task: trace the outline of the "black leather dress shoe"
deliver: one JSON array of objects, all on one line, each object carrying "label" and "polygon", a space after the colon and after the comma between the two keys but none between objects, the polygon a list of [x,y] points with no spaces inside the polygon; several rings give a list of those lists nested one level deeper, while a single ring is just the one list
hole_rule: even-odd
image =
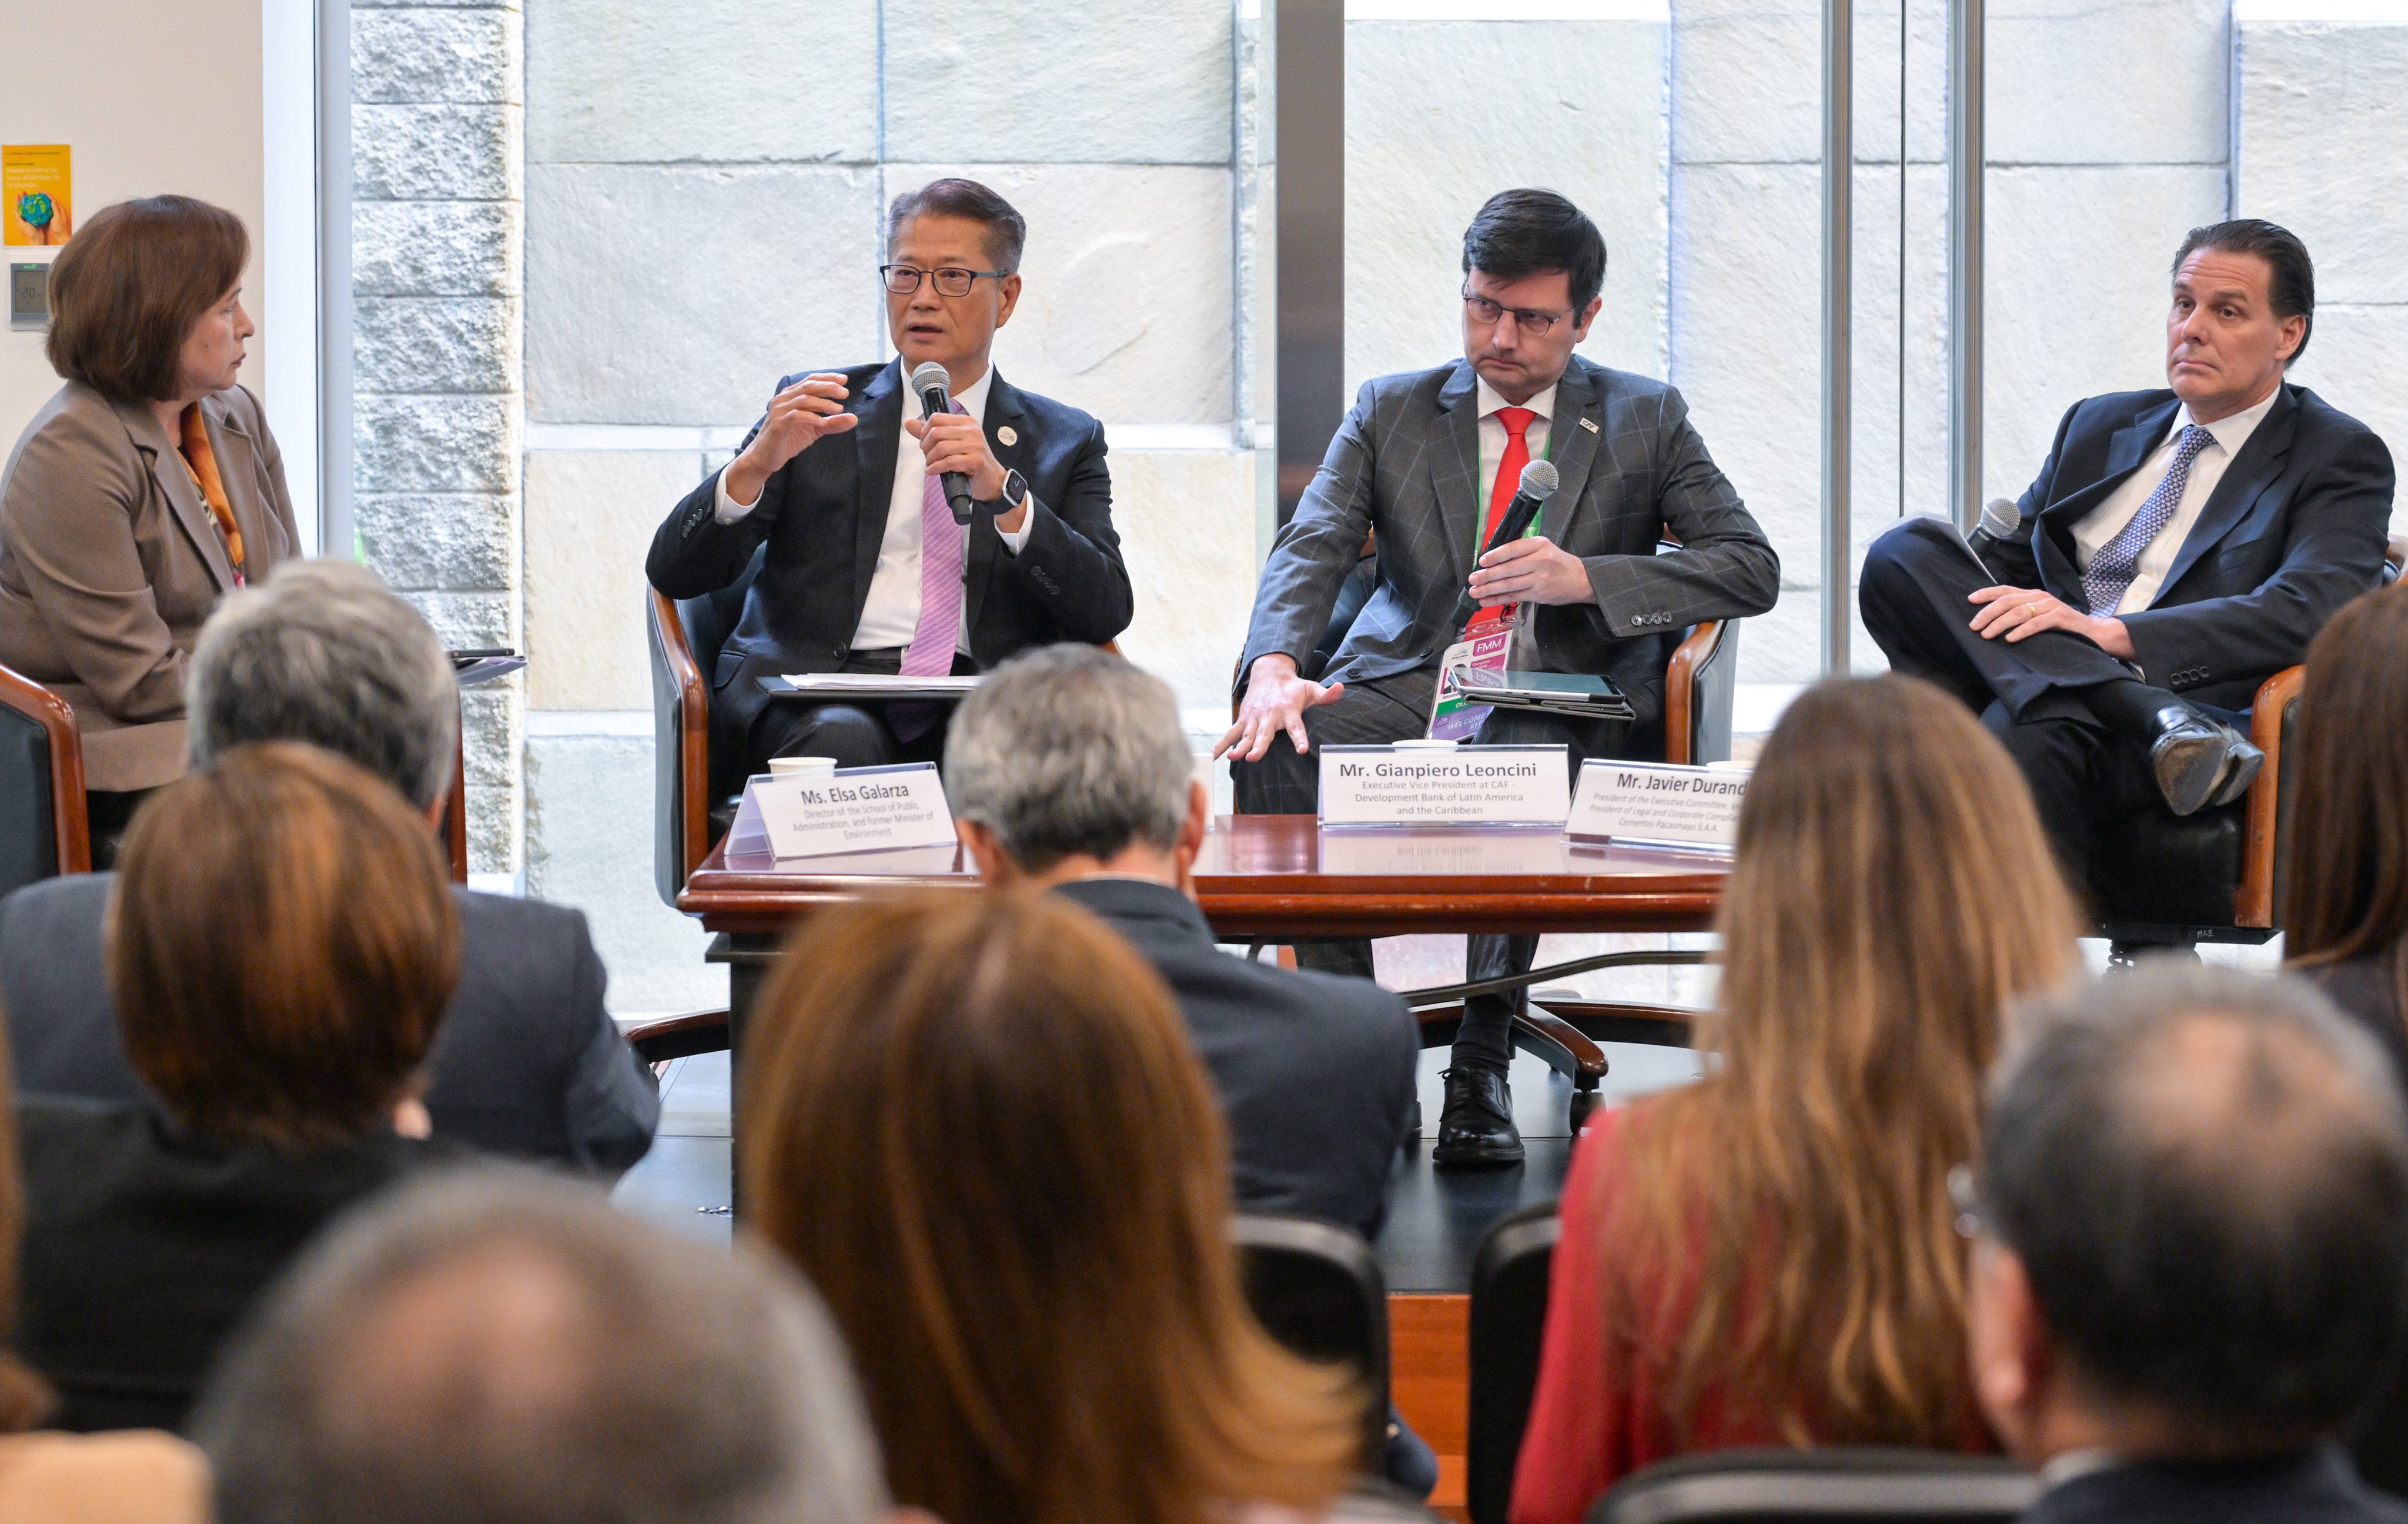
[{"label": "black leather dress shoe", "polygon": [[2178,816],[2188,816],[2206,807],[2231,802],[2244,793],[2263,764],[2263,753],[2237,731],[2186,706],[2170,705],[2157,712],[2150,752],[2153,775],[2168,808]]},{"label": "black leather dress shoe", "polygon": [[1445,1082],[1443,1110],[1431,1158],[1439,1167],[1498,1167],[1523,1163],[1525,1148],[1512,1118],[1508,1078],[1503,1071],[1491,1068],[1458,1066],[1443,1072]]}]

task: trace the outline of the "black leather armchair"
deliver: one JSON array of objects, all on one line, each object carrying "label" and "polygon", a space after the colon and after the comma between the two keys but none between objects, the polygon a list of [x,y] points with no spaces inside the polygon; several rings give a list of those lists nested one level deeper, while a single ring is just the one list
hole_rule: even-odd
[{"label": "black leather armchair", "polygon": [[[2295,667],[2277,673],[2259,685],[2251,709],[2252,740],[2266,755],[2266,762],[2245,798],[2232,805],[2178,819],[2155,812],[2130,819],[2103,838],[2086,886],[2100,935],[2111,940],[2114,960],[2120,965],[2149,950],[2193,948],[2198,942],[2263,943],[2278,932],[2275,915],[2287,862],[2287,826],[2300,781],[2282,762],[2296,731],[2304,669]],[[2386,557],[2385,581],[2396,581],[2408,558],[2408,537],[2393,537]]]},{"label": "black leather armchair", "polygon": [[1371,1249],[1358,1235],[1335,1226],[1307,1219],[1240,1214],[1231,1218],[1230,1238],[1240,1252],[1246,1298],[1257,1320],[1275,1341],[1299,1356],[1319,1362],[1342,1362],[1356,1371],[1365,1401],[1364,1472],[1379,1474],[1387,1443],[1390,1407],[1390,1373],[1387,1299],[1383,1277]]},{"label": "black leather armchair", "polygon": [[1524,1208],[1496,1221],[1483,1237],[1473,1258],[1469,1291],[1467,1507],[1472,1524],[1506,1524],[1515,1470],[1538,1378],[1553,1256],[1562,1229],[1556,1203],[1549,1201]]},{"label": "black leather armchair", "polygon": [[1685,1456],[1649,1466],[1627,1477],[1588,1511],[1585,1524],[2007,1524],[2037,1499],[2038,1480],[2010,1459],[1888,1447],[1836,1446],[1817,1449],[1742,1449]]},{"label": "black leather armchair", "polygon": [[48,877],[90,871],[90,840],[79,726],[70,705],[45,685],[0,666],[0,895]]}]

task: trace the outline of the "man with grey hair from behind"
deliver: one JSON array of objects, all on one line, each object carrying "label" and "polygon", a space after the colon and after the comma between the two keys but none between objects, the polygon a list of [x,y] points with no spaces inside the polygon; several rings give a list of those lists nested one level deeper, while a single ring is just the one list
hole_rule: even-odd
[{"label": "man with grey hair from behind", "polygon": [[2029,1035],[1994,1076],[1981,1175],[1954,1179],[1963,1226],[1975,1236],[1967,1318],[1976,1393],[1998,1435],[2044,1485],[2027,1524],[2148,1521],[2408,1524],[2408,1506],[2366,1488],[2335,1441],[2391,1380],[2408,1345],[2408,1119],[2382,1053],[2306,985],[2229,970],[2164,966],[2116,978],[2028,1013]]},{"label": "man with grey hair from behind", "polygon": [[740,1244],[732,1255],[615,1213],[597,1193],[508,1171],[437,1177],[356,1213],[303,1262],[219,1371],[194,1424],[215,1474],[215,1518],[224,1524],[871,1524],[889,1516],[879,1457],[842,1345],[814,1295],[771,1258]]},{"label": "man with grey hair from behind", "polygon": [[[986,883],[1049,886],[1105,919],[1157,969],[1176,998],[1228,1117],[1236,1200],[1243,1211],[1318,1218],[1374,1238],[1383,1219],[1391,1168],[1413,1111],[1419,1030],[1399,997],[1365,980],[1283,970],[1223,954],[1192,895],[1191,870],[1207,835],[1210,801],[1168,684],[1100,648],[1062,643],[1016,655],[987,675],[954,714],[945,747],[946,787],[964,838]],[[1427,1448],[1399,1426],[1388,1458],[1389,1477],[1426,1495],[1437,1477]]]},{"label": "man with grey hair from behind", "polygon": [[[205,625],[187,666],[188,763],[205,771],[220,753],[251,742],[302,741],[339,754],[391,784],[437,828],[442,824],[456,753],[461,701],[448,654],[425,618],[371,572],[349,561],[284,561],[256,586],[231,594]],[[626,1170],[648,1150],[659,1106],[655,1080],[620,1036],[603,1003],[606,975],[580,912],[528,899],[460,890],[461,975],[428,1066],[426,1102],[437,1134],[497,1153],[611,1172]],[[136,1101],[144,1095],[121,1052],[104,967],[103,931],[115,875],[94,874],[44,880],[0,901],[0,983],[20,1090]]]}]

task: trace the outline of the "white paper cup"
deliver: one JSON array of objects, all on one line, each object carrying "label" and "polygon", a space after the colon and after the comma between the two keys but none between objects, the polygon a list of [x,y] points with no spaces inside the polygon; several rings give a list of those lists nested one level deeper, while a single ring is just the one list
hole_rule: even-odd
[{"label": "white paper cup", "polygon": [[837,759],[829,757],[807,756],[769,758],[768,767],[771,775],[777,777],[817,776],[832,774],[837,767]]}]

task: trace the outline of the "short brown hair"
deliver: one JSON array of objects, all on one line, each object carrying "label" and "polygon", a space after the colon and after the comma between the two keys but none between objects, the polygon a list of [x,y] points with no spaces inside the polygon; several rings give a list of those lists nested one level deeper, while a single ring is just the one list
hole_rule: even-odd
[{"label": "short brown hair", "polygon": [[1231,1198],[1224,1121],[1177,1006],[1153,968],[1095,917],[1059,896],[1024,891],[930,892],[822,912],[800,930],[757,1008],[743,1107],[742,1182],[754,1227],[819,1287],[855,1354],[896,1502],[982,1524],[1192,1524],[1222,1506],[1266,1501],[1317,1513],[1338,1490],[1361,1442],[1360,1407],[1340,1372],[1307,1364],[1273,1345],[1245,1307],[1228,1229]]},{"label": "short brown hair", "polygon": [[433,833],[395,791],[353,763],[311,746],[283,742],[236,747],[146,801],[126,839],[108,916],[109,973],[126,1057],[176,1119],[204,1135],[297,1146],[358,1137],[382,1123],[413,1085],[458,976],[459,924]]},{"label": "short brown hair", "polygon": [[2335,614],[2306,650],[2296,755],[2286,763],[2314,785],[2298,790],[2280,916],[2290,966],[2310,969],[2361,959],[2388,959],[2398,1009],[2408,1014],[2408,584],[2362,594]]},{"label": "short brown hair", "polygon": [[896,196],[890,204],[887,240],[890,252],[908,221],[919,216],[951,217],[981,223],[985,228],[986,255],[996,269],[1009,274],[1018,271],[1025,240],[1025,223],[1021,214],[1000,194],[979,181],[949,177]]},{"label": "short brown hair", "polygon": [[124,404],[170,399],[179,390],[182,346],[201,316],[238,285],[249,255],[250,238],[239,218],[222,208],[185,195],[161,195],[115,203],[93,215],[65,246],[51,265],[49,292],[51,318],[46,339],[46,354],[58,374]]}]

